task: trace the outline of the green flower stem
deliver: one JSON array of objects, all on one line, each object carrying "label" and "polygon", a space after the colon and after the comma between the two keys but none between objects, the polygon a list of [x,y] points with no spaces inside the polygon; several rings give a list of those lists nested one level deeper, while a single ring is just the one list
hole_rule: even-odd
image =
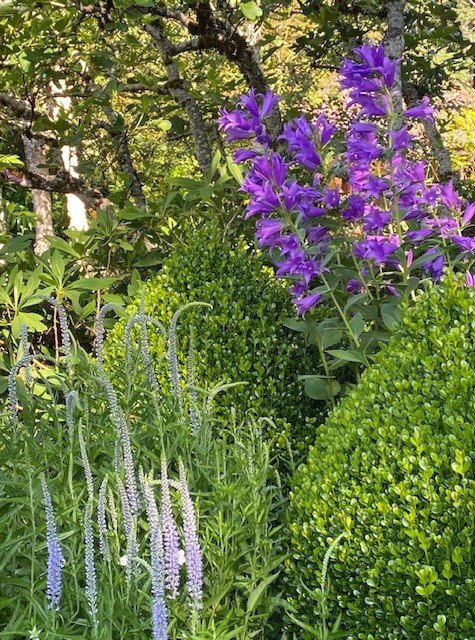
[{"label": "green flower stem", "polygon": [[343,310],[339,304],[334,294],[325,277],[322,272],[320,277],[325,285],[328,292],[334,304],[344,323],[350,337],[354,343],[357,348],[360,348],[361,344],[358,338],[354,333]]}]

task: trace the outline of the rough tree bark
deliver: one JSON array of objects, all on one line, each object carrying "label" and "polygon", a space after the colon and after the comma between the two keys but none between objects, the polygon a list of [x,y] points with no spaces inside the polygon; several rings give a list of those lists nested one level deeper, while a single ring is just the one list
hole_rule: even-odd
[{"label": "rough tree bark", "polygon": [[127,132],[124,130],[116,130],[113,126],[118,117],[117,113],[110,107],[104,107],[103,110],[111,126],[107,128],[114,143],[116,150],[118,163],[122,173],[128,176],[129,182],[129,190],[136,206],[141,209],[147,210],[147,203],[143,192],[142,185],[134,166],[128,142]]},{"label": "rough tree bark", "polygon": [[[383,40],[383,44],[385,48],[385,52],[391,60],[402,59],[404,52],[405,45],[404,34],[404,11],[407,0],[390,0],[386,3],[387,15],[387,28]],[[403,110],[403,103],[401,69],[399,65],[395,78],[395,88],[397,92],[395,106],[398,117],[401,118]]]},{"label": "rough tree bark", "polygon": [[[33,210],[37,217],[35,229],[35,239],[34,250],[37,256],[43,254],[49,247],[49,243],[46,236],[54,236],[52,214],[51,197],[49,192],[42,189],[32,188],[32,192]],[[26,135],[22,135],[23,144],[25,156],[25,163],[27,170],[41,176],[48,176],[48,169],[44,166],[46,163],[46,158],[42,147],[37,140]]]},{"label": "rough tree bark", "polygon": [[[433,155],[436,161],[438,168],[438,177],[441,182],[446,182],[457,176],[454,171],[450,154],[444,143],[441,133],[435,121],[424,119],[423,122],[424,129]],[[416,86],[406,81],[403,85],[403,95],[408,106],[412,106],[418,102],[424,97],[420,92]]]},{"label": "rough tree bark", "polygon": [[[402,58],[404,51],[404,10],[407,0],[388,0],[386,4],[387,16],[387,29],[383,41],[386,52],[391,59]],[[433,155],[438,166],[439,179],[446,182],[455,176],[449,152],[444,144],[442,136],[435,121],[424,119],[423,126]],[[396,106],[399,117],[403,111],[403,97],[408,106],[412,106],[424,97],[415,85],[408,82],[402,82],[400,70],[396,77],[396,86],[399,96]]]},{"label": "rough tree bark", "polygon": [[173,43],[164,35],[161,22],[157,20],[153,24],[144,24],[144,29],[151,36],[163,63],[168,77],[168,84],[170,95],[174,98],[178,105],[182,107],[186,113],[188,117],[195,145],[196,157],[201,171],[205,174],[211,165],[212,157],[212,151],[210,143],[208,139],[206,124],[196,101],[185,88],[183,80],[180,75],[178,66],[174,59],[173,53],[174,49]]}]

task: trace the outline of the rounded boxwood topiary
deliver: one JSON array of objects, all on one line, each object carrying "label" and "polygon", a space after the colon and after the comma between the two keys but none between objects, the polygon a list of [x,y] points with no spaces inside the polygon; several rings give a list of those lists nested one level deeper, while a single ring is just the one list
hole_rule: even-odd
[{"label": "rounded boxwood topiary", "polygon": [[316,627],[321,566],[326,547],[343,531],[349,533],[336,549],[330,567],[329,607],[331,616],[343,615],[342,627],[350,639],[410,639],[466,640],[475,638],[475,293],[448,277],[441,287],[431,287],[404,316],[397,334],[375,359],[375,364],[365,371],[359,384],[343,399],[317,431],[317,439],[306,464],[301,467],[294,478],[290,515],[293,556],[288,564],[290,599],[302,618]]},{"label": "rounded boxwood topiary", "polygon": [[[315,433],[313,425],[321,420],[325,405],[309,398],[297,376],[314,372],[318,359],[316,348],[310,345],[305,335],[286,328],[282,323],[283,318],[295,315],[289,294],[282,283],[276,280],[272,270],[264,266],[262,258],[248,253],[243,245],[232,248],[221,242],[218,233],[205,228],[190,238],[188,246],[181,248],[166,259],[157,277],[148,283],[145,292],[145,312],[168,326],[174,312],[189,301],[210,302],[212,309],[200,307],[187,309],[180,318],[178,329],[178,351],[181,373],[186,382],[190,324],[194,327],[195,358],[194,365],[196,385],[210,389],[214,384],[246,381],[246,385],[235,387],[218,396],[215,403],[222,412],[234,406],[239,412],[268,417],[277,421],[282,447],[287,436],[295,443],[313,442]],[[110,363],[114,367],[122,344],[125,320],[118,322],[108,338],[106,349]],[[164,346],[158,334],[154,337],[150,331],[150,346],[155,354],[163,353]],[[161,386],[169,390],[169,375],[166,365],[158,373]],[[138,310],[140,302],[138,298],[128,311]]]}]

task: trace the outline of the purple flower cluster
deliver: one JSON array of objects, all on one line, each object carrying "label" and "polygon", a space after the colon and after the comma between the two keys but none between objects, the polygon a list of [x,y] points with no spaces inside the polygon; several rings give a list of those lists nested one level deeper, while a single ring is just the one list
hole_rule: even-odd
[{"label": "purple flower cluster", "polygon": [[59,541],[57,533],[52,501],[45,479],[42,476],[41,481],[45,505],[46,521],[46,533],[48,557],[46,594],[48,602],[48,608],[58,611],[61,597],[62,587],[62,568],[65,561]]},{"label": "purple flower cluster", "polygon": [[175,599],[178,595],[178,591],[180,579],[179,570],[179,537],[172,510],[169,481],[167,474],[167,461],[164,456],[161,465],[162,510],[161,517],[164,545],[164,552],[165,572],[166,586],[169,592],[170,598]]},{"label": "purple flower cluster", "polygon": [[[251,91],[249,96],[242,96],[234,112],[222,111],[220,125],[229,141],[255,139],[252,149],[241,149],[234,154],[236,162],[251,160],[251,167],[240,188],[249,196],[245,218],[256,217],[256,236],[259,246],[269,248],[277,269],[276,276],[292,280],[291,293],[299,314],[303,315],[328,294],[325,273],[330,270],[332,256],[344,241],[357,267],[357,277],[350,278],[345,290],[352,293],[368,289],[377,278],[383,278],[388,291],[398,295],[397,283],[407,278],[415,258],[424,257],[417,265],[422,276],[439,281],[450,255],[465,264],[475,251],[475,239],[463,233],[475,214],[475,205],[462,201],[451,184],[428,186],[425,161],[412,161],[406,156],[413,140],[409,127],[411,118],[432,119],[434,111],[427,97],[399,115],[396,108],[395,78],[399,70],[399,61],[389,60],[382,47],[365,44],[353,51],[359,60],[345,60],[341,68],[341,86],[349,95],[349,104],[360,109],[345,136],[321,114],[312,122],[303,115],[286,124],[275,148],[270,147],[270,139],[265,128],[265,120],[278,100],[269,90],[264,96]],[[348,189],[341,189],[344,178]]]},{"label": "purple flower cluster", "polygon": [[203,572],[203,562],[202,555],[197,533],[197,527],[196,516],[192,500],[189,491],[184,466],[180,459],[179,464],[180,487],[182,503],[183,524],[187,570],[188,591],[193,609],[202,609]]},{"label": "purple flower cluster", "polygon": [[168,634],[167,629],[168,623],[168,616],[164,593],[165,589],[164,578],[164,556],[162,532],[159,514],[152,485],[144,476],[142,470],[139,470],[139,478],[144,499],[149,527],[150,535],[151,582],[152,600],[152,611],[153,633],[154,640],[168,640]]}]

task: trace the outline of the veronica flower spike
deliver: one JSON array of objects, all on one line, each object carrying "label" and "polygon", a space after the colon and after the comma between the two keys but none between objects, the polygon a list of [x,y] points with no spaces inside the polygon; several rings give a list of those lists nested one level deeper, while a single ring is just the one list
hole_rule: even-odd
[{"label": "veronica flower spike", "polygon": [[46,521],[46,533],[48,557],[47,580],[46,592],[48,603],[48,608],[58,611],[61,598],[62,588],[62,568],[65,562],[60,543],[58,538],[51,496],[44,476],[41,481],[45,505]]}]

